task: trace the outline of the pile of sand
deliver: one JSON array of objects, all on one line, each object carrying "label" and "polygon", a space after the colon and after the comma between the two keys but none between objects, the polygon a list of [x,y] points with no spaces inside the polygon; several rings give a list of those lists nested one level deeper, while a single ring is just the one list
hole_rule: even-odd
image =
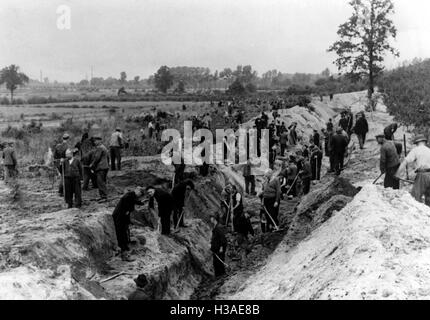
[{"label": "pile of sand", "polygon": [[415,201],[408,192],[388,190],[367,184],[349,205],[339,212],[334,213],[332,217],[295,248],[287,253],[284,246],[280,246],[265,267],[247,281],[233,299],[429,299],[430,292],[430,209],[422,204]]}]

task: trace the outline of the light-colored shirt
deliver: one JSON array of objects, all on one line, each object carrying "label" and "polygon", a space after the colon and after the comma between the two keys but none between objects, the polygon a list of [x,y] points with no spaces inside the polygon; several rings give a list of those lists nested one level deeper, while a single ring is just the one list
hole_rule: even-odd
[{"label": "light-colored shirt", "polygon": [[123,140],[122,133],[117,131],[116,131],[111,135],[110,146],[113,147],[119,147],[121,146],[122,138]]},{"label": "light-colored shirt", "polygon": [[426,146],[420,145],[422,146],[418,146],[411,150],[411,151],[405,159],[401,165],[397,173],[398,176],[404,172],[405,172],[406,166],[406,165],[410,165],[414,164],[416,170],[426,170],[430,169],[430,149]]}]

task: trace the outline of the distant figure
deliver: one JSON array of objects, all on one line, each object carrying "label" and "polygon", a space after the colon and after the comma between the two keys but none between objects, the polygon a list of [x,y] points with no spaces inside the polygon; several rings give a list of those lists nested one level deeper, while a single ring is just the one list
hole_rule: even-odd
[{"label": "distant figure", "polygon": [[357,116],[357,120],[354,128],[354,132],[357,136],[359,141],[360,149],[364,149],[364,145],[366,141],[366,136],[369,131],[368,123],[365,117],[365,113],[359,113]]},{"label": "distant figure", "polygon": [[116,132],[112,133],[109,146],[110,150],[111,170],[112,171],[116,171],[117,168],[120,172],[121,170],[121,150],[123,147],[123,136],[120,128],[116,128]]},{"label": "distant figure", "polygon": [[251,161],[249,158],[247,162],[244,166],[243,169],[243,174],[245,182],[245,192],[249,195],[256,195],[255,186],[255,177],[252,173],[252,168]]},{"label": "distant figure", "polygon": [[4,174],[5,174],[4,178],[5,182],[9,182],[11,180],[15,179],[17,174],[17,159],[15,150],[13,142],[8,142],[6,147],[4,148],[3,153],[3,157],[4,163],[3,161],[5,171]]},{"label": "distant figure", "polygon": [[326,125],[327,131],[332,131],[334,130],[334,126],[332,120],[333,119],[329,119],[329,121]]},{"label": "distant figure", "polygon": [[127,95],[127,93],[124,87],[122,87],[118,90],[117,94],[118,96],[123,95]]}]

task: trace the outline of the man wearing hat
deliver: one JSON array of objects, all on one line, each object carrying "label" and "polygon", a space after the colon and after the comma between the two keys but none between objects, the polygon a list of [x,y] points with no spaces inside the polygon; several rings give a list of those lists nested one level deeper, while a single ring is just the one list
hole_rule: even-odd
[{"label": "man wearing hat", "polygon": [[69,139],[70,137],[68,133],[64,133],[62,138],[62,142],[56,145],[54,149],[54,164],[56,167],[60,176],[59,191],[58,189],[59,196],[63,196],[64,192],[63,188],[64,184],[64,168],[62,165],[65,158],[66,160],[66,150],[69,149]]},{"label": "man wearing hat", "polygon": [[94,143],[96,147],[95,149],[92,163],[90,164],[90,168],[96,175],[97,182],[97,186],[99,190],[100,200],[102,201],[107,200],[107,185],[106,187],[107,180],[107,176],[109,169],[109,156],[107,148],[102,144],[102,138],[99,136],[94,136]]},{"label": "man wearing hat", "polygon": [[65,196],[65,200],[69,208],[73,208],[73,196],[75,199],[75,204],[76,208],[80,208],[82,204],[81,182],[83,178],[82,166],[80,160],[75,156],[80,152],[76,148],[72,150],[70,149],[66,150],[66,158],[63,163],[64,169],[64,183],[65,191],[64,189]]},{"label": "man wearing hat", "polygon": [[400,164],[399,156],[395,145],[393,141],[386,140],[384,134],[380,134],[376,136],[377,141],[381,146],[380,169],[382,174],[385,174],[384,185],[385,188],[392,188],[396,190],[400,188],[399,180],[395,176]]},{"label": "man wearing hat", "polygon": [[123,138],[122,133],[120,128],[116,128],[116,130],[111,136],[110,143],[109,148],[110,146],[111,167],[111,171],[115,171],[117,168],[120,172],[121,168],[121,150],[123,146]]},{"label": "man wearing hat", "polygon": [[6,147],[4,148],[3,153],[3,157],[5,172],[5,180],[7,183],[10,179],[14,179],[16,177],[16,173],[17,159],[15,150],[13,146],[15,144],[12,142],[8,142]]},{"label": "man wearing hat", "polygon": [[427,147],[427,143],[428,139],[423,135],[417,135],[414,140],[414,144],[417,146],[410,152],[401,165],[395,176],[400,178],[402,174],[406,171],[406,166],[414,165],[416,170],[417,175],[415,181],[411,194],[417,201],[421,202],[424,194],[425,200],[425,204],[430,206],[430,148]]}]

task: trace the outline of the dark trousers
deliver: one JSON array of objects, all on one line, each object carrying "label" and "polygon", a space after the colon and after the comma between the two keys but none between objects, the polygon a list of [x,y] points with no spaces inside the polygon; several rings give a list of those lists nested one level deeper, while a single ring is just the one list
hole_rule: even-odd
[{"label": "dark trousers", "polygon": [[384,184],[384,188],[391,188],[395,190],[399,190],[400,188],[400,182],[395,176],[395,175],[397,171],[400,166],[400,164],[392,168],[387,168],[385,174]]},{"label": "dark trousers", "polygon": [[274,203],[276,202],[276,198],[264,198],[263,202],[266,209],[270,215],[270,218],[267,214],[267,212],[265,212],[266,216],[267,228],[269,229],[274,228],[273,224],[273,220],[277,225],[279,225],[278,218],[279,208],[279,204],[278,202],[278,207],[274,208]]},{"label": "dark trousers", "polygon": [[[185,212],[183,215],[182,213],[183,211],[183,207],[179,207],[181,208],[176,208],[173,213],[173,215],[174,227],[178,226],[178,222],[179,218],[181,218],[179,223],[180,228],[185,226],[184,222],[184,218]],[[182,215],[182,217],[181,217],[181,213]]]},{"label": "dark trousers", "polygon": [[[249,176],[246,176],[244,177],[245,181],[245,185],[246,193],[249,194],[255,194],[255,176],[253,175]],[[249,185],[251,185],[251,192],[249,189]]]},{"label": "dark trousers", "polygon": [[64,189],[63,191],[64,184],[63,167],[61,164],[57,166],[58,171],[60,174],[60,179],[59,183],[58,192],[61,196],[62,195],[64,194]]},{"label": "dark trousers", "polygon": [[358,139],[359,141],[360,149],[363,149],[364,147],[364,145],[366,141],[366,134],[357,134]]},{"label": "dark trousers", "polygon": [[[213,253],[213,263],[215,276],[218,277],[223,276],[225,273],[225,267],[223,263],[225,260],[225,254],[224,252],[222,253],[216,253],[218,254]],[[220,260],[221,258],[221,262]]]},{"label": "dark trousers", "polygon": [[302,179],[303,189],[304,195],[306,195],[310,192],[311,178],[309,177],[307,177]]},{"label": "dark trousers", "polygon": [[286,148],[287,150],[287,145],[286,144],[282,144],[280,145],[281,149],[281,156],[283,157],[285,154]]},{"label": "dark trousers", "polygon": [[162,209],[158,209],[162,211],[160,213],[159,211],[161,226],[161,234],[165,235],[169,235],[171,230],[170,231],[171,225],[171,212],[170,210]]},{"label": "dark trousers", "polygon": [[129,227],[127,224],[119,223],[115,223],[115,228],[117,239],[118,245],[121,249],[121,251],[128,251],[129,249],[128,245],[129,243]]},{"label": "dark trousers", "polygon": [[333,158],[334,171],[336,172],[336,175],[340,175],[342,170],[343,170],[344,164],[344,154],[334,154],[333,156],[334,160]]},{"label": "dark trousers", "polygon": [[65,177],[65,200],[68,205],[69,209],[73,207],[73,196],[75,199],[75,203],[76,207],[80,207],[82,205],[81,190],[81,181],[79,177]]},{"label": "dark trousers", "polygon": [[108,171],[107,169],[105,170],[100,170],[96,172],[97,186],[98,186],[99,194],[101,198],[106,199],[107,197],[107,175]]},{"label": "dark trousers", "polygon": [[120,171],[121,169],[121,148],[119,147],[110,147],[111,166],[111,170],[114,171],[117,169]]},{"label": "dark trousers", "polygon": [[97,188],[97,178],[95,173],[91,172],[91,171],[89,167],[83,167],[83,190],[88,190],[89,188],[89,183],[91,179],[92,186],[93,188]]}]

